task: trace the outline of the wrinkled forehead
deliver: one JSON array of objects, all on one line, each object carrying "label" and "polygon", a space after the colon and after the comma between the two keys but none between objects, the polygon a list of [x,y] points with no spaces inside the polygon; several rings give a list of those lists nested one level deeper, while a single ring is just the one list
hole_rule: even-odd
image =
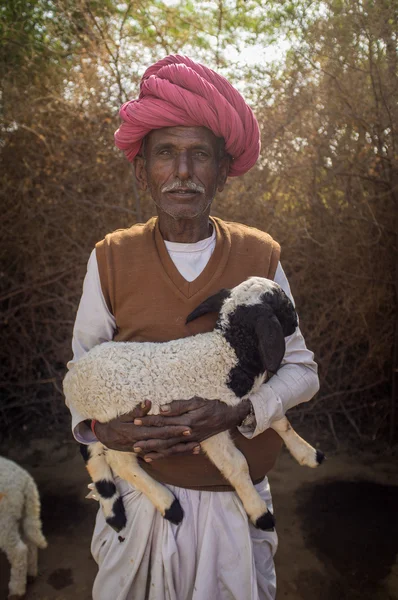
[{"label": "wrinkled forehead", "polygon": [[175,126],[156,129],[149,132],[145,138],[145,146],[150,149],[155,146],[161,144],[166,144],[178,147],[195,147],[199,145],[206,145],[215,150],[215,152],[219,150],[220,144],[225,142],[222,138],[218,138],[211,130],[203,126]]},{"label": "wrinkled forehead", "polygon": [[230,297],[225,301],[221,310],[220,313],[223,317],[226,317],[234,311],[239,306],[248,306],[262,303],[264,294],[269,293],[273,294],[277,290],[278,286],[273,281],[258,277],[252,277],[239,285],[232,289]]}]

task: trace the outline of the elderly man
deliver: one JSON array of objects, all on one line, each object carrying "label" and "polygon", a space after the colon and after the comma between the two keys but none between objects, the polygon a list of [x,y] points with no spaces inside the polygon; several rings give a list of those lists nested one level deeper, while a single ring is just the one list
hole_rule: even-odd
[{"label": "elderly man", "polygon": [[[74,357],[69,367],[93,346],[108,340],[165,341],[212,330],[217,315],[207,315],[185,326],[185,318],[202,300],[224,287],[232,287],[253,274],[275,279],[291,298],[289,286],[279,261],[280,247],[267,233],[209,216],[211,204],[217,190],[222,191],[227,177],[242,174],[251,168],[258,158],[260,144],[257,120],[239,93],[221,76],[184,56],[169,56],[149,68],[143,76],[139,100],[127,102],[121,109],[122,125],[115,135],[116,143],[133,163],[140,188],[148,189],[156,206],[157,218],[108,235],[96,247],[90,258],[73,334]],[[266,474],[273,465],[280,446],[279,438],[268,426],[282,416],[288,408],[310,399],[318,389],[317,368],[298,328],[287,340],[282,368],[249,399],[233,409],[220,402],[197,398],[176,400],[161,416],[149,416],[150,398],[132,413],[106,424],[93,421],[91,430],[71,406],[75,438],[86,444],[98,439],[109,448],[138,453],[142,467],[156,479],[168,485],[183,506],[184,518],[178,527],[163,519],[148,499],[123,480],[116,479],[127,513],[127,526],[119,535],[109,527],[99,510],[91,549],[99,568],[93,591],[93,600],[268,600],[275,598],[276,584],[273,558],[277,545],[276,532],[256,530],[250,523],[235,492],[200,451],[200,441],[228,429],[249,463],[252,480],[272,511],[271,495]]]}]

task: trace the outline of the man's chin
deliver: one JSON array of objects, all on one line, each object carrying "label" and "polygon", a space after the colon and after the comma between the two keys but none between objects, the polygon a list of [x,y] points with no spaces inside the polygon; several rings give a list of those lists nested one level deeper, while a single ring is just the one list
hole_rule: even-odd
[{"label": "man's chin", "polygon": [[211,200],[209,203],[203,206],[197,207],[187,205],[181,206],[174,206],[172,207],[168,206],[164,207],[157,204],[156,205],[159,210],[175,220],[192,220],[197,219],[204,215],[208,213],[211,204]]},{"label": "man's chin", "polygon": [[193,213],[187,213],[186,211],[176,212],[167,212],[166,210],[166,214],[167,214],[175,220],[193,220],[201,217],[206,211],[204,211]]}]

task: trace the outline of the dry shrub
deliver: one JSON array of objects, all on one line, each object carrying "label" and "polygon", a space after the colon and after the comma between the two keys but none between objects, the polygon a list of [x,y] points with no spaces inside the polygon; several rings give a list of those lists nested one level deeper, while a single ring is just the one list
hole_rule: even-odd
[{"label": "dry shrub", "polygon": [[0,364],[3,422],[6,427],[14,427],[37,416],[43,417],[49,411],[54,419],[61,404],[61,382],[66,362],[70,357],[70,343],[73,321],[79,299],[86,261],[95,242],[110,230],[127,225],[134,220],[135,210],[131,192],[131,173],[111,143],[115,122],[110,119],[108,110],[96,108],[94,113],[55,97],[47,97],[32,102],[24,113],[21,127],[9,132],[2,154],[3,183],[1,237],[1,262],[2,266],[1,293],[3,326],[6,343],[2,345]]}]

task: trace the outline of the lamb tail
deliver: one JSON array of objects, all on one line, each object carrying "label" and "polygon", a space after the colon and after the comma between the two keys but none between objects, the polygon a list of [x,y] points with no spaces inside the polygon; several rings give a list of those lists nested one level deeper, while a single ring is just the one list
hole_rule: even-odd
[{"label": "lamb tail", "polygon": [[25,496],[24,514],[22,522],[22,527],[24,534],[28,540],[40,548],[43,549],[47,547],[47,542],[42,532],[42,525],[40,517],[40,499],[38,490],[33,478],[29,476],[26,483],[24,492]]}]

